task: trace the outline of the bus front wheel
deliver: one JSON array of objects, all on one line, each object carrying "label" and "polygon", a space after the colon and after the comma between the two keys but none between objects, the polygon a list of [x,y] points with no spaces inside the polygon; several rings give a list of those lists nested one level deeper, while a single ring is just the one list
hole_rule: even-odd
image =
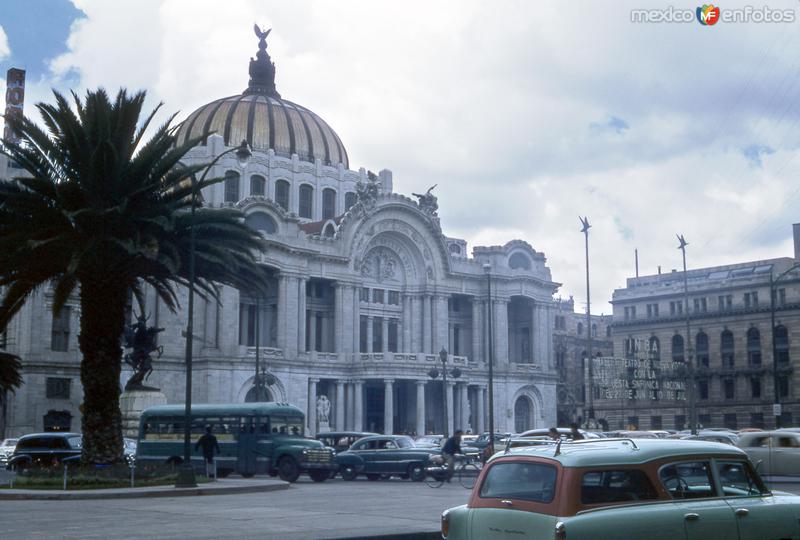
[{"label": "bus front wheel", "polygon": [[295,460],[289,456],[285,456],[280,459],[278,466],[278,473],[281,480],[292,483],[298,479],[300,473],[299,468]]}]

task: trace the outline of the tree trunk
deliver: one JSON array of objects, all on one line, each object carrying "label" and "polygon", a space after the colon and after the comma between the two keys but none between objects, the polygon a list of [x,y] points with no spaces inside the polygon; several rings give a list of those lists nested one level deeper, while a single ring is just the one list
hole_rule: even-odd
[{"label": "tree trunk", "polygon": [[122,351],[120,340],[124,329],[127,288],[121,281],[106,277],[99,279],[81,279],[81,311],[79,343],[82,354],[81,374],[84,396],[82,415],[82,428],[83,438],[82,459],[83,463],[114,463],[123,460],[123,448],[121,414],[119,406]]}]

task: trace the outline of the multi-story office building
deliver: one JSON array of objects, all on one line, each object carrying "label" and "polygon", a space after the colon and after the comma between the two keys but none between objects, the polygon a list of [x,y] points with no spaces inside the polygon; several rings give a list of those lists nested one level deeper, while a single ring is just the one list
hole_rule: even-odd
[{"label": "multi-story office building", "polygon": [[[684,296],[684,274],[682,270],[628,279],[626,288],[613,291],[613,339],[619,362],[600,360],[595,379],[596,411],[612,429],[631,425],[646,429],[688,429],[690,382],[694,379],[698,423],[702,427],[757,428],[774,427],[776,420],[772,413],[776,389],[781,407],[780,425],[787,426],[800,421],[798,375],[793,365],[800,359],[800,272],[795,268],[800,260],[800,224],[794,226],[795,256],[688,270],[688,311]],[[685,365],[690,358],[695,369],[693,378]],[[774,307],[775,331],[771,325]],[[687,344],[687,318],[690,337]]]}]

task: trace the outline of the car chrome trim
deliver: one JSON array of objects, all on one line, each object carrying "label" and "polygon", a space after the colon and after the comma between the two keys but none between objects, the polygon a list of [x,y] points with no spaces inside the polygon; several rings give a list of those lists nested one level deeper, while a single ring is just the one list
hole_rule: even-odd
[{"label": "car chrome trim", "polygon": [[740,517],[745,517],[749,514],[749,510],[745,508],[739,508],[734,511],[734,514]]},{"label": "car chrome trim", "polygon": [[687,521],[695,521],[699,520],[699,514],[691,512],[684,515],[684,519]]}]

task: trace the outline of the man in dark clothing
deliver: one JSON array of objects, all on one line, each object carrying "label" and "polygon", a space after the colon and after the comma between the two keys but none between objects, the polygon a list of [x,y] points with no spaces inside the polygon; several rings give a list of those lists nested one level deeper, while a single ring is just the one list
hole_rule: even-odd
[{"label": "man in dark clothing", "polygon": [[199,438],[195,445],[195,452],[201,447],[206,464],[206,471],[207,477],[216,479],[216,469],[214,459],[214,453],[220,453],[220,450],[217,439],[212,433],[212,428],[209,426],[206,427],[206,433]]},{"label": "man in dark clothing", "polygon": [[550,427],[548,431],[548,435],[551,439],[555,441],[560,441],[561,437],[556,427]]},{"label": "man in dark clothing", "polygon": [[447,474],[447,482],[450,482],[451,477],[453,476],[455,455],[462,453],[460,443],[463,432],[460,430],[456,430],[453,436],[447,439],[442,449],[442,456],[447,466],[448,471]]},{"label": "man in dark clothing", "polygon": [[585,438],[583,434],[579,431],[578,424],[576,423],[572,423],[570,427],[571,427],[571,437],[573,441],[579,440],[583,440]]}]

